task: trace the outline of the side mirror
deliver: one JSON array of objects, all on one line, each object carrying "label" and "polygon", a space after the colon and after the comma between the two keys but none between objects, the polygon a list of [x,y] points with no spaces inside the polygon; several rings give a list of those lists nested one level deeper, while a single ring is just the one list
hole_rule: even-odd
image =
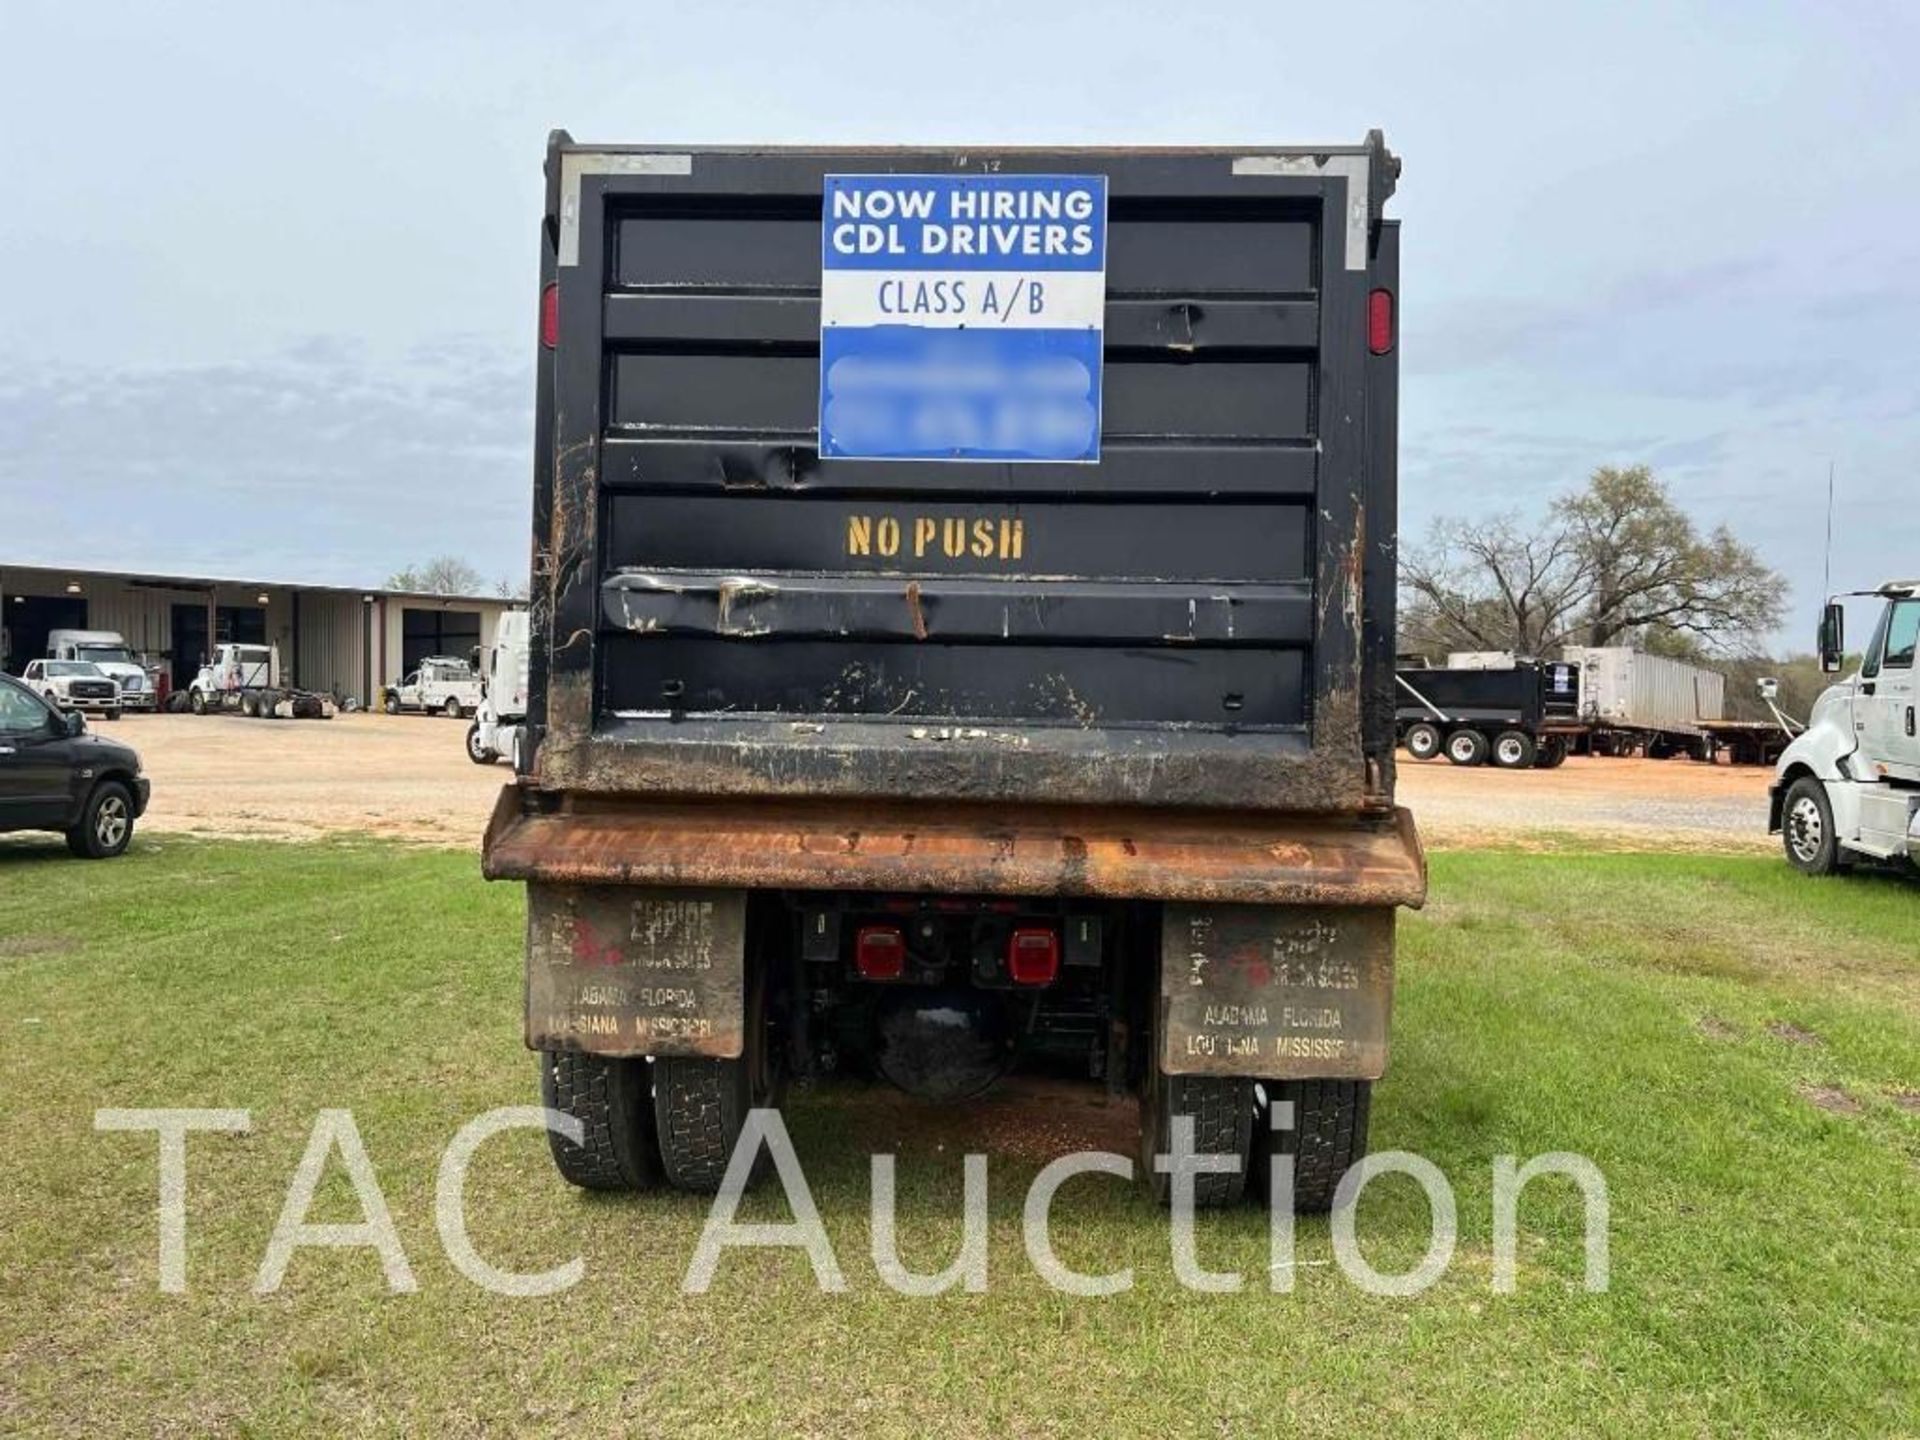
[{"label": "side mirror", "polygon": [[1778,682],[1776,678],[1770,677],[1763,677],[1758,680],[1758,691],[1761,698],[1767,701],[1775,700],[1778,695]]},{"label": "side mirror", "polygon": [[1844,654],[1844,609],[1837,601],[1829,601],[1823,611],[1818,634],[1818,650],[1822,670],[1827,673],[1835,673],[1840,670]]},{"label": "side mirror", "polygon": [[84,717],[79,711],[56,712],[53,717],[52,726],[56,734],[66,737],[76,737],[85,733],[86,727]]}]

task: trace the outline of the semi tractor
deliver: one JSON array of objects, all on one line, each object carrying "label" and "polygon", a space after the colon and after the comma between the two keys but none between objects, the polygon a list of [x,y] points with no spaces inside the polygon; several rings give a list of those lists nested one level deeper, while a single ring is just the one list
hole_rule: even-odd
[{"label": "semi tractor", "polygon": [[503,758],[514,760],[517,768],[524,721],[527,711],[529,681],[528,614],[523,609],[504,613],[497,622],[493,646],[475,648],[471,664],[481,677],[481,693],[476,715],[466,735],[467,756],[476,764],[492,764]]},{"label": "semi tractor", "polygon": [[1825,672],[1839,673],[1845,659],[1845,598],[1872,598],[1883,602],[1856,673],[1826,689],[1816,702],[1805,729],[1781,754],[1770,791],[1769,832],[1781,834],[1787,862],[1804,872],[1823,876],[1859,863],[1892,864],[1910,869],[1920,862],[1920,739],[1916,735],[1920,690],[1916,685],[1916,641],[1920,639],[1920,580],[1905,580],[1830,599],[1824,608],[1816,645]]},{"label": "semi tractor", "polygon": [[559,1174],[579,1187],[714,1190],[746,1163],[734,1156],[748,1113],[776,1107],[789,1080],[851,1074],[956,1103],[1022,1070],[1069,1078],[1140,1109],[1138,1177],[1160,1195],[1222,1206],[1267,1183],[1270,1155],[1292,1155],[1292,1204],[1323,1211],[1366,1144],[1372,1085],[1387,1065],[1396,907],[1422,903],[1426,869],[1411,817],[1393,803],[1398,227],[1382,213],[1400,167],[1376,131],[1359,145],[1114,150],[669,148],[551,141],[547,159],[536,400],[529,689],[517,777],[501,794],[484,839],[484,873],[528,886],[524,1022],[546,1102],[581,1127],[551,1140]]},{"label": "semi tractor", "polygon": [[188,694],[188,706],[196,716],[219,711],[235,712],[251,718],[332,719],[338,710],[332,697],[294,687],[284,680],[278,648],[274,645],[222,643],[191,682]]}]

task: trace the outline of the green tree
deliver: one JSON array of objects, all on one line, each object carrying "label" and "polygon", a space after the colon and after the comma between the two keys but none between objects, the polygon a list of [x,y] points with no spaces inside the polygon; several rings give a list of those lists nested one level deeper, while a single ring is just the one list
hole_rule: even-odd
[{"label": "green tree", "polygon": [[1646,466],[1597,469],[1582,489],[1557,499],[1537,525],[1510,514],[1482,520],[1444,519],[1435,524],[1426,543],[1406,550],[1400,567],[1403,604],[1401,648],[1431,655],[1453,649],[1511,650],[1523,656],[1545,656],[1564,644],[1633,645],[1688,659],[1746,648],[1779,622],[1784,582],[1723,524],[1704,536]]}]

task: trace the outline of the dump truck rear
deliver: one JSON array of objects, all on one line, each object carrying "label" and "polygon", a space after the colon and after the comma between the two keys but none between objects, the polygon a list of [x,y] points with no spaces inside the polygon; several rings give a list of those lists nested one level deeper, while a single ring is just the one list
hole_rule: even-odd
[{"label": "dump truck rear", "polygon": [[1376,131],[1358,146],[1177,150],[808,150],[549,145],[540,306],[529,703],[518,771],[485,837],[486,874],[527,883],[526,1043],[539,1053],[545,1101],[582,1122],[583,1143],[554,1138],[561,1173],[583,1187],[718,1187],[748,1109],[777,1105],[788,1082],[843,1073],[958,1102],[1019,1071],[1069,1077],[1141,1103],[1140,1178],[1167,1189],[1153,1162],[1188,1118],[1197,1149],[1235,1162],[1196,1181],[1202,1203],[1233,1201],[1272,1148],[1294,1154],[1299,1208],[1322,1208],[1365,1145],[1370,1088],[1387,1063],[1396,907],[1423,900],[1425,869],[1411,819],[1393,804],[1398,227],[1382,215],[1399,167]]}]

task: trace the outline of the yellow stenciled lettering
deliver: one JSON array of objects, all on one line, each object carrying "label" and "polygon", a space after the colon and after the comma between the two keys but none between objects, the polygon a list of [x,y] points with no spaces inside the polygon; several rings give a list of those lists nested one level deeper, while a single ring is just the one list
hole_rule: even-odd
[{"label": "yellow stenciled lettering", "polygon": [[916,558],[924,556],[935,535],[936,523],[932,518],[923,516],[916,519],[914,523],[914,539],[913,552]]},{"label": "yellow stenciled lettering", "polygon": [[867,556],[871,554],[872,536],[872,517],[861,515],[850,515],[847,520],[846,553],[850,556]]},{"label": "yellow stenciled lettering", "polygon": [[947,518],[942,524],[942,549],[947,558],[958,558],[965,553],[966,528],[964,518]]},{"label": "yellow stenciled lettering", "polygon": [[1022,559],[1024,538],[1024,522],[1019,519],[1001,519],[999,535],[1000,543],[999,548],[1001,561]]},{"label": "yellow stenciled lettering", "polygon": [[980,519],[973,522],[972,531],[971,553],[974,558],[983,559],[990,558],[994,552],[994,527],[990,520]]},{"label": "yellow stenciled lettering", "polygon": [[879,554],[883,557],[891,557],[898,554],[901,541],[901,528],[898,519],[888,516],[879,518],[875,527],[875,541]]}]

